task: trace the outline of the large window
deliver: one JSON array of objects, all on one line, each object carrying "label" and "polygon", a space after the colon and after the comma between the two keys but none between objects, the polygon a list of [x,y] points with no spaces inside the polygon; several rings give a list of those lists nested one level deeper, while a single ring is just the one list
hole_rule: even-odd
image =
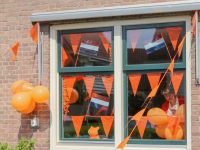
[{"label": "large window", "polygon": [[[187,99],[186,101],[185,84],[185,44],[181,55],[176,55],[179,45],[185,34],[185,23],[182,22],[178,23],[157,24],[134,26],[123,26],[123,50],[124,58],[123,62],[124,80],[124,111],[125,125],[129,124],[125,131],[125,137],[129,135],[137,122],[137,127],[131,136],[129,143],[145,144],[171,144],[175,145],[186,144],[185,123],[185,110]],[[169,65],[175,56],[174,71],[165,73]],[[156,94],[152,99],[147,97],[152,90],[160,83],[160,84]],[[140,120],[134,116],[143,110],[145,110],[143,115]],[[137,140],[142,139],[144,140]]]},{"label": "large window", "polygon": [[113,51],[112,53],[113,45],[113,28],[93,28],[95,29],[77,30],[67,30],[58,32],[58,59],[59,83],[60,111],[60,139],[65,140],[107,140],[105,141],[114,140],[114,92],[113,83],[114,79],[113,72]]}]

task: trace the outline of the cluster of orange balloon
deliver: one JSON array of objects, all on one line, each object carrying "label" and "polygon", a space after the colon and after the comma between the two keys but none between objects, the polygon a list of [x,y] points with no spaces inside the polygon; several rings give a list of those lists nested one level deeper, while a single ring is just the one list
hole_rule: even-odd
[{"label": "cluster of orange balloon", "polygon": [[[168,116],[162,109],[158,108],[153,108],[148,111],[147,115],[150,123],[156,125],[156,133],[159,137],[164,138],[166,138],[168,140],[180,140],[185,138],[185,105],[183,104],[184,105],[180,105],[176,111],[174,116]],[[176,117],[178,116],[182,116],[179,124],[178,129],[175,136],[172,135],[176,133],[175,132],[176,121],[173,125],[173,130],[170,129],[168,117]]]},{"label": "cluster of orange balloon", "polygon": [[19,81],[15,81],[12,86],[12,91],[15,95],[12,98],[11,103],[14,109],[21,111],[22,113],[27,114],[31,113],[35,108],[36,102],[41,103],[43,103],[48,100],[49,96],[49,92],[47,88],[43,86],[39,86],[33,87],[28,83],[27,82],[22,80],[17,80]]}]

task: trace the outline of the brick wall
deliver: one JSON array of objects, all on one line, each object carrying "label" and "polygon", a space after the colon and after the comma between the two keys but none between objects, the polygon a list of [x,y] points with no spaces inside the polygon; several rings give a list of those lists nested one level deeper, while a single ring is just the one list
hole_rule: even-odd
[{"label": "brick wall", "polygon": [[[12,47],[17,41],[21,39],[23,35],[31,29],[33,25],[30,20],[31,13],[56,11],[100,7],[127,5],[137,4],[152,3],[173,1],[175,0],[28,0],[0,0],[0,55],[1,59],[0,64],[0,142],[6,143],[7,141],[10,146],[14,146],[22,136],[29,138],[34,138],[36,141],[36,150],[44,150],[49,149],[49,141],[50,135],[49,131],[50,123],[49,101],[44,104],[37,104],[35,111],[29,115],[25,115],[13,109],[11,105],[11,98],[13,95],[11,88],[13,82],[20,79],[27,81],[34,86],[36,86],[38,82],[38,74],[37,46],[33,41],[29,35],[20,42],[17,59],[15,61],[9,62],[10,59],[14,53],[10,52],[5,56],[2,54]],[[199,87],[195,87],[195,40],[193,37],[192,42],[192,107],[192,140],[193,150],[197,150],[200,149],[200,132],[199,128],[200,126],[199,113],[200,115]],[[44,33],[44,86],[49,87],[49,64],[50,60],[49,59],[50,41],[49,24],[71,23],[78,22],[84,22],[87,20],[75,20],[73,21],[42,23],[41,29]],[[116,17],[115,19],[132,19],[140,17],[147,18],[147,17],[164,16],[170,16],[177,15],[177,13],[172,13],[170,14],[145,15],[139,16]],[[40,118],[40,129],[32,129],[30,126],[30,119],[36,117]],[[103,19],[89,19],[89,21],[98,21]],[[193,12],[184,12],[180,14],[193,14]],[[102,18],[108,20],[112,18]]]}]

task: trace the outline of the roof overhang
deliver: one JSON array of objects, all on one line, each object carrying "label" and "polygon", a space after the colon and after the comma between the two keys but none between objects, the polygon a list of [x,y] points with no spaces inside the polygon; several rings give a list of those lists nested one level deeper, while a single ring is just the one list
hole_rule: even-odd
[{"label": "roof overhang", "polygon": [[184,11],[188,11],[199,10],[200,8],[200,1],[192,0],[188,0],[190,1],[179,1],[173,2],[153,3],[144,4],[132,5],[119,6],[111,7],[96,8],[90,9],[82,9],[78,10],[60,11],[51,12],[39,13],[35,13],[31,14],[30,18],[32,22],[43,21],[54,21],[63,20],[80,19],[89,18],[108,17],[117,16],[136,15],[147,14],[162,13],[179,12]]}]

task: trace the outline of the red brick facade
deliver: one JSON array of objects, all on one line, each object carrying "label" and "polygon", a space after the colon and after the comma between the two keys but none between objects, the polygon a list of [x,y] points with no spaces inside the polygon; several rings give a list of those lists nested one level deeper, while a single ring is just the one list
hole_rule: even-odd
[{"label": "red brick facade", "polygon": [[[22,136],[35,139],[37,144],[35,144],[36,150],[45,150],[50,149],[50,118],[49,101],[44,104],[37,104],[35,111],[29,115],[25,115],[13,109],[11,105],[11,99],[13,95],[11,88],[13,82],[20,79],[27,81],[34,86],[36,86],[38,82],[38,74],[37,45],[32,41],[30,34],[20,42],[19,46],[17,60],[10,62],[9,61],[13,54],[11,51],[5,56],[2,55],[24,36],[33,26],[30,20],[31,13],[46,12],[66,10],[91,8],[100,7],[141,4],[175,1],[178,0],[28,0],[0,0],[0,49],[1,53],[0,70],[0,142],[7,143],[11,146],[14,146]],[[200,121],[199,117],[200,113],[200,95],[199,93],[200,87],[196,87],[195,82],[195,39],[192,35],[192,50],[191,48],[192,66],[191,74],[192,80],[192,146],[192,150],[200,150]],[[41,31],[44,32],[44,86],[49,87],[50,83],[50,23],[43,23],[41,26]],[[36,116],[40,119],[40,129],[32,129],[30,125],[30,120]],[[170,14],[158,14],[158,16],[170,16]],[[153,17],[153,15],[147,15],[140,16],[143,17]],[[102,19],[91,19],[88,21],[97,21]],[[186,14],[192,15],[195,12],[187,12]],[[51,24],[59,24],[59,22],[51,22]],[[85,22],[85,20],[77,21],[78,22]],[[178,15],[175,12],[172,16]],[[133,18],[136,16],[126,17],[129,18]],[[120,18],[124,19],[124,16]],[[109,18],[105,19],[109,21]],[[120,19],[119,17],[115,19]]]}]

